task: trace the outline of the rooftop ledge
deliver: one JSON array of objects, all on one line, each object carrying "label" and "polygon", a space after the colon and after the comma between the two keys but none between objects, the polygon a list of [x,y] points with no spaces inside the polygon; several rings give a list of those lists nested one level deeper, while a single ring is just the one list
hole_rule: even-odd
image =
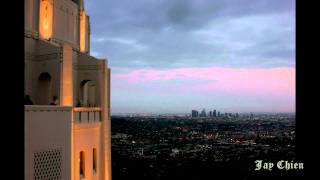
[{"label": "rooftop ledge", "polygon": [[99,107],[80,107],[64,106],[46,105],[24,105],[25,109],[25,111],[65,111],[82,112],[94,112],[101,111],[101,108]]},{"label": "rooftop ledge", "polygon": [[101,108],[99,107],[74,107],[73,110],[75,112],[88,112],[97,111],[101,111]]},{"label": "rooftop ledge", "polygon": [[62,106],[46,105],[24,105],[25,111],[72,111],[73,106]]},{"label": "rooftop ledge", "polygon": [[62,112],[73,113],[73,118],[74,122],[79,123],[86,123],[84,124],[91,123],[98,123],[102,120],[101,117],[101,110],[103,110],[99,107],[79,107],[65,106],[45,105],[25,105],[25,112],[45,113],[46,112]]}]

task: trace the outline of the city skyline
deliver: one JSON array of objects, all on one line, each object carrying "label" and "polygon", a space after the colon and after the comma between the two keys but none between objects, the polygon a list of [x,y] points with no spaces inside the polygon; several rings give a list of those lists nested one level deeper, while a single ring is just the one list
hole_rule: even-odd
[{"label": "city skyline", "polygon": [[91,16],[91,45],[92,55],[99,57],[107,57],[112,68],[111,85],[111,107],[112,113],[181,113],[188,112],[192,109],[198,109],[214,107],[222,111],[239,112],[295,112],[295,1],[260,1],[248,0],[233,2],[235,1],[148,1],[142,0],[133,2],[127,1],[93,1],[84,2],[88,12]]}]

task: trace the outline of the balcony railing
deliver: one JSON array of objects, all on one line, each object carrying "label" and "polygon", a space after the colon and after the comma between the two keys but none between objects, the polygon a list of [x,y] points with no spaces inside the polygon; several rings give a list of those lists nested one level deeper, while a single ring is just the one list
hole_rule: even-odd
[{"label": "balcony railing", "polygon": [[101,108],[97,107],[74,107],[73,109],[74,117],[74,121],[77,123],[89,123],[100,122],[101,120]]}]

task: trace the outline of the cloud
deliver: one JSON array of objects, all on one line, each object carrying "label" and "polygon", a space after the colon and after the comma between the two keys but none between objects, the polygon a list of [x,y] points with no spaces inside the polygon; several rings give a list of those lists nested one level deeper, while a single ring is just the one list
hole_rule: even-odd
[{"label": "cloud", "polygon": [[140,112],[171,112],[184,112],[190,109],[216,106],[221,108],[245,111],[295,111],[295,83],[294,79],[295,69],[295,0],[243,0],[239,1],[229,0],[140,0],[133,1],[129,0],[118,1],[114,0],[103,1],[91,0],[84,3],[90,17],[91,29],[91,53],[100,57],[106,57],[112,70],[112,102],[113,112],[135,111]]},{"label": "cloud", "polygon": [[148,47],[145,45],[136,41],[137,40],[131,39],[127,39],[119,37],[108,38],[100,37],[99,38],[93,37],[92,42],[97,43],[104,43],[102,44],[108,43],[112,45],[113,44],[119,44],[121,46],[127,46],[126,50],[127,49],[130,49],[134,51],[139,51],[146,50]]},{"label": "cloud", "polygon": [[179,0],[173,1],[164,0],[160,1],[141,0],[137,1],[96,1],[86,1],[86,6],[91,17],[92,35],[91,49],[108,58],[112,67],[151,68],[205,67],[211,66],[240,67],[264,67],[295,66],[295,18],[295,1],[252,0],[232,1],[228,0],[218,1],[191,0],[183,1]]}]

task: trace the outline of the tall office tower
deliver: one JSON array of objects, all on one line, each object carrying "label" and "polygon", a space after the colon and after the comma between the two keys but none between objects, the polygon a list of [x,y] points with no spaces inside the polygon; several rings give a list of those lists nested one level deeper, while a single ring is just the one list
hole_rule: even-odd
[{"label": "tall office tower", "polygon": [[212,111],[209,111],[209,117],[212,117]]},{"label": "tall office tower", "polygon": [[221,115],[219,111],[218,112],[217,116],[220,117]]},{"label": "tall office tower", "polygon": [[199,112],[196,110],[192,110],[191,115],[191,117],[198,117],[199,116]]},{"label": "tall office tower", "polygon": [[83,0],[25,0],[25,60],[25,85],[24,89],[26,97],[25,114],[25,180],[48,179],[75,180],[83,179],[88,180],[111,180],[111,146],[110,101],[110,70],[105,59],[99,59],[90,55],[90,20],[85,10]]},{"label": "tall office tower", "polygon": [[204,108],[201,112],[200,117],[206,117],[206,113]]},{"label": "tall office tower", "polygon": [[213,113],[213,117],[216,117],[217,115],[216,110],[214,110]]},{"label": "tall office tower", "polygon": [[250,113],[250,118],[252,121],[253,117],[253,113]]}]

